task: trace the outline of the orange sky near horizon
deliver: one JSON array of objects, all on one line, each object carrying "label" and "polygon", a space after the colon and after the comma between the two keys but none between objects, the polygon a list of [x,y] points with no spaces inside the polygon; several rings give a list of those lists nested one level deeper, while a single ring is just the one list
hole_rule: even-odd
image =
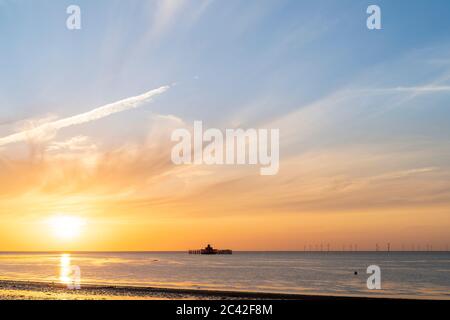
[{"label": "orange sky near horizon", "polygon": [[[305,250],[317,250],[322,246],[324,251],[329,243],[331,250],[348,250],[356,244],[359,250],[374,250],[377,243],[381,249],[386,249],[387,243],[391,243],[391,250],[425,250],[426,246],[432,245],[434,250],[447,250],[449,244],[445,241],[449,224],[438,227],[428,224],[428,213],[412,213],[405,211],[396,213],[392,212],[381,215],[368,214],[365,218],[361,213],[339,214],[306,214],[301,217],[265,215],[249,217],[155,219],[151,221],[141,221],[113,222],[107,219],[102,220],[88,219],[78,235],[71,239],[59,238],[48,224],[39,221],[4,223],[0,229],[0,251],[132,251],[185,250],[203,247],[207,242],[219,248],[230,248],[234,250]],[[447,213],[443,212],[436,215],[440,219],[446,219]],[[386,221],[390,222],[388,227]]]},{"label": "orange sky near horizon", "polygon": [[[260,176],[256,167],[184,166],[174,166],[169,159],[170,146],[135,145],[113,151],[92,153],[92,150],[76,153],[64,151],[60,154],[46,153],[44,157],[27,162],[9,161],[9,171],[3,171],[1,189],[10,194],[0,202],[3,223],[0,227],[0,251],[116,251],[183,250],[198,248],[210,243],[217,247],[238,250],[297,250],[326,248],[329,243],[332,250],[348,250],[357,243],[358,250],[374,250],[377,242],[382,249],[390,242],[392,250],[425,248],[431,244],[435,250],[445,250],[449,241],[450,219],[449,206],[432,196],[436,190],[447,185],[449,180],[435,169],[367,174],[374,158],[361,156],[361,149],[349,150],[345,153],[321,152],[287,159],[281,163],[280,173],[275,176]],[[84,221],[76,237],[65,239],[57,236],[48,221],[58,215],[80,218]],[[375,160],[383,162],[383,157],[378,153]],[[354,170],[359,172],[359,176],[348,175]],[[416,203],[400,199],[415,199]]]},{"label": "orange sky near horizon", "polygon": [[[64,145],[41,143],[14,146],[9,157],[3,157],[0,185],[1,201],[0,251],[109,251],[184,250],[201,247],[207,243],[236,250],[297,250],[325,248],[329,244],[333,250],[348,249],[356,244],[359,250],[374,250],[377,243],[382,247],[390,243],[392,250],[423,248],[431,244],[435,250],[444,250],[450,242],[450,208],[445,191],[450,185],[450,173],[443,167],[416,167],[423,155],[414,150],[399,152],[388,144],[377,146],[353,145],[335,149],[329,148],[291,155],[282,155],[279,174],[272,176],[260,176],[258,166],[238,166],[174,165],[170,159],[170,134],[175,127],[185,124],[179,119],[156,117],[149,125],[152,129],[144,140],[115,147],[101,147],[88,138],[70,140]],[[69,239],[57,236],[48,220],[60,215],[82,219],[77,235]],[[19,158],[13,157],[21,152],[25,155],[30,148],[35,151],[31,155]],[[282,147],[287,138],[282,136]]]}]

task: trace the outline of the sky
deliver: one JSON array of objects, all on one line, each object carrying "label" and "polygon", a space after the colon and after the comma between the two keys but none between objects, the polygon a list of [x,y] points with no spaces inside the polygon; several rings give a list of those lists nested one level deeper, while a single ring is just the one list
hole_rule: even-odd
[{"label": "sky", "polygon": [[[328,244],[336,251],[357,244],[360,250],[373,250],[377,244],[399,250],[430,246],[438,250],[450,245],[450,18],[449,1],[268,0],[254,1],[232,0],[131,0],[62,1],[0,0],[0,220],[0,251],[97,250],[184,250],[202,247],[206,244],[238,250],[302,250]],[[190,128],[197,119],[209,128],[278,128],[280,132],[280,170],[276,176],[260,176],[258,166],[175,165],[171,161],[171,133],[178,128]],[[81,8],[81,30],[66,29],[67,6],[74,4]],[[372,4],[380,6],[382,30],[368,30],[366,8]],[[77,236],[61,237],[55,228],[67,228],[64,222],[77,226]]]}]

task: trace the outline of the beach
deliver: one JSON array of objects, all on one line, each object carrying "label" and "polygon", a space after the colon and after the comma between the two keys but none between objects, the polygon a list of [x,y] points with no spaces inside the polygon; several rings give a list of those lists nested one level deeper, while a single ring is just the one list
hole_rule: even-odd
[{"label": "beach", "polygon": [[348,296],[306,295],[296,294],[284,294],[276,293],[254,292],[182,289],[164,288],[98,285],[87,285],[77,290],[73,289],[68,289],[66,285],[54,283],[0,280],[0,300],[294,300],[313,301],[324,300],[328,301],[349,300],[393,300],[393,298],[380,298]]},{"label": "beach", "polygon": [[0,300],[170,300],[211,300],[254,299],[299,299],[303,300],[332,299],[337,297],[313,296],[255,292],[243,292],[204,290],[179,289],[167,288],[141,287],[121,286],[87,285],[77,290],[73,289],[68,289],[67,286],[59,283],[52,283],[21,281],[16,281],[0,280]]},{"label": "beach", "polygon": [[203,295],[196,295],[179,292],[179,293],[149,288],[116,287],[112,286],[97,286],[99,285],[84,286],[78,290],[72,289],[68,289],[67,286],[57,283],[45,283],[22,281],[0,281],[0,300],[155,300],[178,299],[196,299],[207,298]]}]

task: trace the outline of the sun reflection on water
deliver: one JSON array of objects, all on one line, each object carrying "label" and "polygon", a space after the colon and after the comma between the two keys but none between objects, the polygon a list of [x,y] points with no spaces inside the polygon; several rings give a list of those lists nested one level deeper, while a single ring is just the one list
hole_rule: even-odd
[{"label": "sun reflection on water", "polygon": [[70,254],[61,254],[60,259],[60,273],[59,280],[61,283],[69,285],[69,284],[73,283],[74,279],[72,277],[71,256]]}]

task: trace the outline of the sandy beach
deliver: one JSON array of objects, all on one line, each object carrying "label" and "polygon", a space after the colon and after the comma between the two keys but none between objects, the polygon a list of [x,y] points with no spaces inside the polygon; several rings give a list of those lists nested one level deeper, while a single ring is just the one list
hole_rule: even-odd
[{"label": "sandy beach", "polygon": [[142,287],[100,285],[85,285],[78,290],[68,289],[64,284],[57,283],[0,280],[0,300],[248,300],[304,300],[308,301],[329,300],[392,300],[392,298],[372,297],[339,296],[288,294],[257,292],[224,291],[185,289]]},{"label": "sandy beach", "polygon": [[314,297],[309,296],[269,293],[202,290],[163,288],[145,287],[91,285],[86,285],[78,290],[68,289],[67,286],[59,283],[53,283],[18,281],[0,280],[0,300],[174,300],[207,300],[252,299],[310,299]]},{"label": "sandy beach", "polygon": [[193,299],[197,300],[222,299],[295,299],[298,295],[290,295],[263,293],[241,292],[202,290],[179,289],[165,288],[141,287],[119,286],[86,285],[78,290],[68,289],[66,285],[55,283],[34,282],[22,281],[12,281],[2,280],[0,283],[0,300],[13,300],[17,299],[22,300],[142,300]]}]

